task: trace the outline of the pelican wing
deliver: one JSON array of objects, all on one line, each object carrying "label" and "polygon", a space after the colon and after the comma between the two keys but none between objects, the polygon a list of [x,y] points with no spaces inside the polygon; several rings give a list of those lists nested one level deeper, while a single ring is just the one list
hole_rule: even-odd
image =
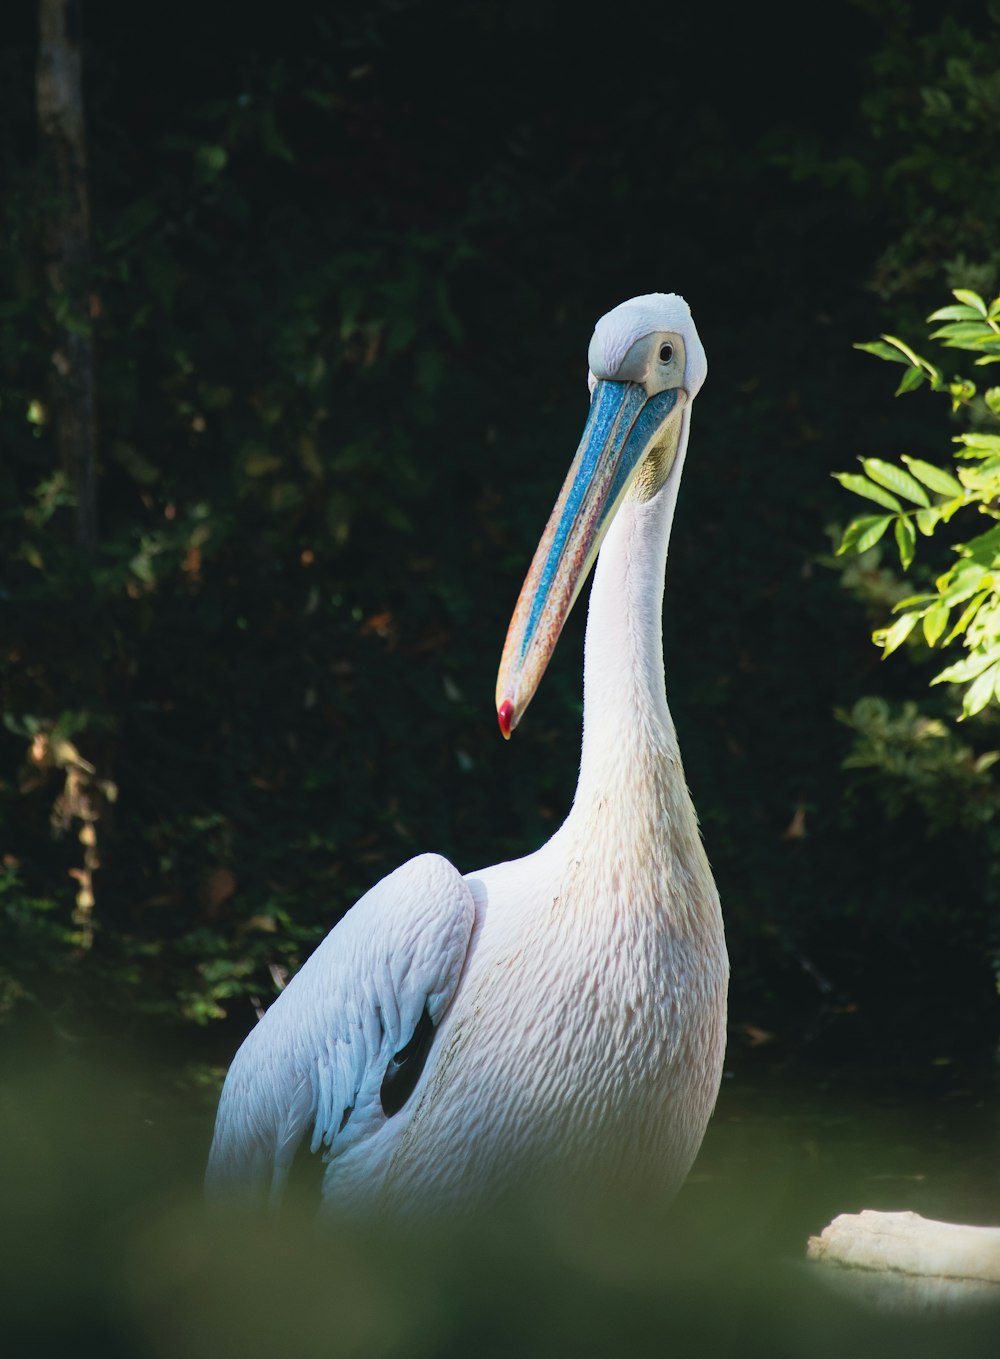
[{"label": "pelican wing", "polygon": [[367,892],[332,930],[246,1038],[235,1058],[224,1083],[206,1178],[209,1196],[257,1198],[268,1189],[273,1202],[279,1198],[299,1144],[311,1129],[311,1151],[322,1151],[328,1163],[380,1129],[387,1119],[380,1093],[394,1060],[440,1021],[454,994],[467,953],[475,916],[473,896],[459,873],[444,857],[428,854],[410,860]]}]

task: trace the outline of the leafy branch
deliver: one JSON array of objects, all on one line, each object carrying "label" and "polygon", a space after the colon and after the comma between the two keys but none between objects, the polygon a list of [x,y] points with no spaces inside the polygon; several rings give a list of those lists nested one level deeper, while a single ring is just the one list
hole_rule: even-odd
[{"label": "leafy branch", "polygon": [[[909,572],[915,559],[919,537],[930,537],[960,511],[973,510],[993,521],[1000,520],[1000,433],[976,429],[954,436],[954,470],[903,454],[898,465],[875,457],[860,458],[862,473],[834,473],[841,485],[889,513],[860,515],[848,524],[837,550],[839,555],[869,551],[892,529],[902,571]],[[886,658],[916,632],[929,649],[960,644],[967,654],[942,669],[930,682],[962,686],[962,717],[972,716],[1000,697],[1000,522],[952,546],[958,560],[933,581],[933,589],[914,590],[894,606],[895,619],[872,632],[873,640]],[[901,395],[927,384],[931,390],[949,394],[953,413],[965,408],[983,424],[995,424],[1000,414],[1000,387],[987,388],[979,400],[976,382],[965,376],[946,379],[941,370],[896,336],[883,335],[878,341],[854,346],[883,360],[902,364],[905,370],[895,393]],[[1000,362],[1000,296],[988,304],[978,294],[964,288],[953,292],[956,301],[932,313],[928,322],[941,324],[929,334],[945,348],[975,352],[977,368]]]}]

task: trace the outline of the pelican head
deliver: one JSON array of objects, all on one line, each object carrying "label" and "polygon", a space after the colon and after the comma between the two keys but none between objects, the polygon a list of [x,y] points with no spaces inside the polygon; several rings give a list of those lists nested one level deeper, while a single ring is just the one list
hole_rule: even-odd
[{"label": "pelican head", "polygon": [[591,407],[581,441],[522,588],[507,635],[497,681],[496,698],[500,730],[508,739],[534,694],[566,620],[594,562],[611,521],[625,500],[649,501],[677,482],[682,467],[689,408],[707,373],[706,357],[686,302],[675,294],[648,294],[620,304],[597,322],[588,352]]}]

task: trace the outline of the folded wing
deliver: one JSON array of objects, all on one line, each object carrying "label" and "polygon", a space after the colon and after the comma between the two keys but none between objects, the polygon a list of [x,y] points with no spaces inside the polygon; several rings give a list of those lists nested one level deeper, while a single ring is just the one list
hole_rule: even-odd
[{"label": "folded wing", "polygon": [[429,853],[407,862],[364,895],[329,934],[243,1042],[231,1066],[222,1090],[205,1187],[212,1199],[280,1197],[297,1149],[308,1132],[310,1149],[331,1162],[381,1129],[403,1107],[417,1082],[437,1026],[456,991],[476,917],[473,899],[465,880],[446,859]]}]

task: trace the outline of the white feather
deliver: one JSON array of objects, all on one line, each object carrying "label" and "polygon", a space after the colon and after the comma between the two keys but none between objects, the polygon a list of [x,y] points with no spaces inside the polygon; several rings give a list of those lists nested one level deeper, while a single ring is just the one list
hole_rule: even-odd
[{"label": "white feather", "polygon": [[323,1148],[330,1164],[391,1126],[380,1109],[379,1092],[390,1058],[408,1042],[426,1006],[435,1024],[454,995],[466,955],[475,915],[471,893],[456,870],[442,857],[430,854],[413,859],[377,884],[339,922],[247,1037],[236,1056],[224,1083],[206,1181],[212,1196],[257,1195],[267,1187],[278,1196],[302,1137],[311,1130],[311,1150]]}]

